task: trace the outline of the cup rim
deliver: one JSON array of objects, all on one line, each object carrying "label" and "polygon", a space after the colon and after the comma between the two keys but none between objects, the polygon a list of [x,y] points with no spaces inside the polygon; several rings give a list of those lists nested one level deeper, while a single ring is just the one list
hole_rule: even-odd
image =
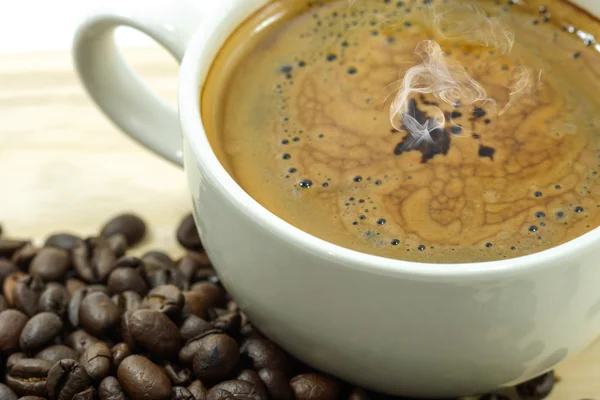
[{"label": "cup rim", "polygon": [[[467,278],[486,279],[498,276],[509,276],[524,273],[579,256],[588,252],[600,241],[600,229],[596,228],[570,241],[539,252],[513,258],[493,261],[461,263],[423,263],[383,257],[352,250],[321,239],[301,230],[272,213],[246,193],[220,163],[207,138],[200,111],[201,105],[201,95],[205,81],[216,56],[228,38],[244,20],[271,0],[245,0],[242,8],[238,2],[232,1],[229,7],[220,8],[203,21],[199,29],[192,38],[181,65],[178,96],[180,121],[183,133],[195,157],[195,162],[202,171],[203,176],[229,197],[233,204],[256,223],[272,232],[283,240],[317,253],[336,258],[345,265],[372,272],[390,274],[406,274],[412,277],[443,279]],[[184,160],[187,168],[191,165],[191,160]]]}]

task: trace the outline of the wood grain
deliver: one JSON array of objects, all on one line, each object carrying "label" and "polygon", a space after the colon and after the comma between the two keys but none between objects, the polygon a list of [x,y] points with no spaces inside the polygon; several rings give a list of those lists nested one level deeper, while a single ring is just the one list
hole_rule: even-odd
[{"label": "wood grain", "polygon": [[[152,154],[125,136],[104,117],[83,91],[73,71],[68,52],[0,55],[0,221],[9,237],[32,237],[41,242],[49,232],[60,230],[85,235],[93,235],[110,215],[126,210],[136,212],[149,222],[150,232],[145,241],[132,252],[137,255],[151,248],[163,249],[175,255],[183,254],[174,237],[174,230],[182,216],[191,210],[190,200],[182,171]],[[556,370],[561,378],[549,400],[600,399],[600,341],[562,365]],[[127,50],[126,56],[151,86],[168,99],[174,100],[177,88],[176,65],[161,49],[152,47]]]}]

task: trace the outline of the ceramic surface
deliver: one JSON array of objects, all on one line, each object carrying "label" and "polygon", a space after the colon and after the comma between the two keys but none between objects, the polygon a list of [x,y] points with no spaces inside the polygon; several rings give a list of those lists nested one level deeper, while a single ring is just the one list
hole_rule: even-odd
[{"label": "ceramic surface", "polygon": [[[204,132],[198,106],[199,94],[216,53],[237,25],[268,0],[229,0],[205,15],[202,2],[146,0],[142,2],[129,1],[93,14],[82,23],[74,42],[75,65],[88,91],[108,116],[133,137],[175,163],[184,163],[196,220],[207,250],[225,285],[256,325],[292,354],[318,368],[367,387],[390,393],[423,397],[447,397],[482,392],[528,379],[554,367],[558,363],[588,345],[600,334],[600,292],[596,289],[600,280],[600,230],[595,230],[569,243],[538,254],[505,261],[451,265],[412,263],[362,254],[319,240],[277,218],[249,197],[226,172],[211,149]],[[179,94],[179,118],[160,99],[148,91],[120,59],[110,36],[113,28],[125,24],[144,31],[165,46],[182,63]],[[599,2],[579,0],[579,4],[600,13]]]}]

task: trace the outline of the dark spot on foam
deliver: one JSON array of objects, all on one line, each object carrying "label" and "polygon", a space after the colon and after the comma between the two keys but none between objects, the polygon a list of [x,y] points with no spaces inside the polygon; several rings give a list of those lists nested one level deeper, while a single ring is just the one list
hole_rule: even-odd
[{"label": "dark spot on foam", "polygon": [[400,241],[397,239],[392,239],[390,243],[395,246],[400,244]]},{"label": "dark spot on foam", "polygon": [[489,242],[485,244],[485,247],[490,248],[494,245],[493,244]]},{"label": "dark spot on foam", "polygon": [[312,185],[313,184],[311,180],[307,179],[304,179],[300,181],[299,184],[300,187],[305,189],[309,189]]},{"label": "dark spot on foam", "polygon": [[357,73],[359,71],[354,67],[349,67],[347,70],[348,74],[349,74],[353,75]]},{"label": "dark spot on foam", "polygon": [[360,176],[355,176],[353,179],[354,182],[360,182],[362,181],[362,177]]},{"label": "dark spot on foam", "polygon": [[516,250],[516,247],[515,246],[511,246],[511,248],[510,249],[514,251]]},{"label": "dark spot on foam", "polygon": [[479,107],[475,107],[473,113],[472,112],[473,117],[478,118],[480,118],[486,115],[486,111],[482,108]]},{"label": "dark spot on foam", "polygon": [[377,180],[373,183],[375,183],[375,185],[381,185],[382,183],[382,181],[381,180]]},{"label": "dark spot on foam", "polygon": [[300,138],[298,137],[294,137],[292,140],[295,142],[299,142],[300,140]]},{"label": "dark spot on foam", "polygon": [[285,153],[282,155],[282,159],[287,160],[291,158],[291,155],[289,153]]},{"label": "dark spot on foam", "polygon": [[410,21],[406,21],[404,24],[405,28],[406,26],[407,28],[412,26],[412,23]]},{"label": "dark spot on foam", "polygon": [[364,220],[366,219],[366,216],[362,215],[361,216],[360,214],[359,219]]},{"label": "dark spot on foam", "polygon": [[585,210],[580,206],[576,206],[574,210],[577,213],[581,213]]},{"label": "dark spot on foam", "polygon": [[382,218],[381,218],[377,220],[377,224],[382,225],[386,224],[386,220]]},{"label": "dark spot on foam", "polygon": [[494,148],[482,145],[479,146],[478,155],[481,157],[489,157],[492,161],[495,153],[495,149]]},{"label": "dark spot on foam", "polygon": [[298,64],[299,67],[304,67],[306,66],[306,62],[304,61],[299,61]]},{"label": "dark spot on foam", "polygon": [[406,4],[402,1],[398,1],[396,5],[398,6],[396,7],[400,7],[399,8],[404,6]]},{"label": "dark spot on foam", "polygon": [[534,196],[537,197],[542,197],[543,195],[544,194],[540,191],[536,191],[535,193],[534,191]]},{"label": "dark spot on foam", "polygon": [[293,168],[289,168],[288,171],[289,173],[293,173],[297,172],[297,169],[292,167]]},{"label": "dark spot on foam", "polygon": [[283,139],[281,142],[282,145],[285,145],[289,144],[289,140],[287,139]]},{"label": "dark spot on foam", "polygon": [[330,62],[332,62],[336,60],[337,58],[338,57],[334,54],[329,54],[326,56],[326,60]]},{"label": "dark spot on foam", "polygon": [[564,212],[560,211],[556,213],[556,217],[560,219],[564,217]]},{"label": "dark spot on foam", "polygon": [[577,52],[573,54],[573,58],[575,59],[579,59],[581,57],[581,53],[579,52]]},{"label": "dark spot on foam", "polygon": [[509,66],[507,65],[502,65],[501,68],[503,71],[507,71],[509,68]]},{"label": "dark spot on foam", "polygon": [[426,246],[421,244],[422,245],[418,245],[417,248],[420,251],[422,251],[426,250]]},{"label": "dark spot on foam", "polygon": [[462,113],[458,111],[453,111],[450,113],[450,117],[453,119],[454,119],[458,118],[462,116]]},{"label": "dark spot on foam", "polygon": [[365,203],[365,200],[363,199],[359,199],[359,201],[358,202],[362,204],[363,203]]},{"label": "dark spot on foam", "polygon": [[348,45],[350,44],[346,41],[343,41],[341,44],[341,46],[346,47],[350,46]]},{"label": "dark spot on foam", "polygon": [[450,129],[450,132],[453,134],[460,134],[462,132],[463,128],[461,126],[457,125],[453,125]]},{"label": "dark spot on foam", "polygon": [[536,232],[538,231],[538,227],[534,225],[532,225],[527,229],[531,232]]},{"label": "dark spot on foam", "polygon": [[546,215],[545,212],[541,211],[539,211],[535,213],[535,217],[538,218],[545,218]]},{"label": "dark spot on foam", "polygon": [[326,188],[330,185],[326,182],[324,182],[322,185],[322,187]]},{"label": "dark spot on foam", "polygon": [[559,185],[555,185],[554,188],[558,190],[562,189],[561,188],[561,186]]},{"label": "dark spot on foam", "polygon": [[485,125],[486,124],[490,124],[491,122],[492,121],[488,118],[484,120]]},{"label": "dark spot on foam", "polygon": [[354,225],[358,225],[358,221],[353,221],[352,224]]},{"label": "dark spot on foam", "polygon": [[281,67],[280,68],[280,72],[285,73],[290,73],[293,69],[293,67],[289,65],[285,65]]}]

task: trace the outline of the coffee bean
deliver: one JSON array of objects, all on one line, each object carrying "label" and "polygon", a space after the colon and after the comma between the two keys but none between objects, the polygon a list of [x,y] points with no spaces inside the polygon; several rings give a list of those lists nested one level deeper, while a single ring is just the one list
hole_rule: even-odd
[{"label": "coffee bean", "polygon": [[73,399],[74,395],[86,389],[90,383],[90,379],[84,368],[76,361],[68,359],[59,361],[52,366],[47,375],[46,389],[51,400],[69,400]]},{"label": "coffee bean", "polygon": [[69,295],[69,296],[73,296],[76,292],[86,287],[86,284],[82,281],[78,279],[74,278],[66,279],[65,286]]},{"label": "coffee bean", "polygon": [[268,399],[269,397],[267,389],[264,383],[259,376],[257,372],[247,369],[240,372],[236,378],[236,379],[240,380],[244,380],[253,384],[255,388],[261,399]]},{"label": "coffee bean", "polygon": [[100,340],[85,331],[80,329],[75,331],[68,335],[65,341],[65,344],[73,349],[80,354],[84,353],[89,347],[95,343],[101,342]]},{"label": "coffee bean", "polygon": [[16,285],[17,281],[21,278],[27,276],[23,272],[19,271],[8,274],[10,275],[6,276],[3,282],[3,294],[9,305],[9,306],[14,307],[15,305],[15,297],[14,292]]},{"label": "coffee bean", "polygon": [[184,306],[181,313],[184,318],[190,315],[195,315],[204,319],[208,319],[208,311],[210,307],[208,307],[203,296],[199,293],[191,291],[182,291],[185,301]]},{"label": "coffee bean", "polygon": [[225,293],[223,289],[217,285],[207,282],[198,282],[191,287],[191,291],[202,295],[209,308],[222,307],[226,305]]},{"label": "coffee bean", "polygon": [[115,257],[119,258],[123,256],[126,252],[128,247],[128,243],[125,235],[121,234],[114,234],[106,239],[110,247],[114,253]]},{"label": "coffee bean", "polygon": [[239,355],[238,346],[235,340],[224,334],[212,334],[199,339],[200,346],[193,357],[193,369],[198,379],[204,380],[204,379],[212,381],[225,379],[231,376],[239,361]]},{"label": "coffee bean", "polygon": [[192,214],[189,214],[182,220],[177,231],[177,239],[182,246],[187,249],[195,251],[203,251],[203,246],[197,229]]},{"label": "coffee bean", "polygon": [[106,343],[100,342],[92,345],[84,352],[79,360],[80,364],[86,371],[89,377],[94,381],[98,382],[104,378],[108,374],[111,367],[112,355],[110,350]]},{"label": "coffee bean", "polygon": [[54,364],[59,361],[65,359],[70,359],[75,360],[79,359],[79,355],[76,351],[69,347],[64,345],[52,345],[38,352],[35,356],[36,359],[40,359],[48,361]]},{"label": "coffee bean", "polygon": [[45,289],[45,283],[38,277],[25,275],[17,280],[14,287],[13,292],[14,305],[15,307],[29,316],[32,316],[36,314],[38,310],[39,299],[42,293]]},{"label": "coffee bean", "polygon": [[215,319],[211,321],[215,328],[221,330],[226,333],[232,336],[236,337],[240,332],[241,326],[241,316],[239,312],[231,312],[227,311],[227,312],[219,316]]},{"label": "coffee bean", "polygon": [[177,353],[181,345],[181,337],[177,326],[165,315],[158,311],[140,309],[132,313],[129,319],[129,331],[136,343],[140,344],[145,348],[153,355],[160,357],[168,358]]},{"label": "coffee bean", "polygon": [[25,272],[29,271],[32,260],[36,257],[41,250],[40,248],[36,247],[29,243],[21,248],[13,254],[11,258],[11,262],[17,266],[20,270]]},{"label": "coffee bean", "polygon": [[28,320],[27,316],[21,312],[13,309],[10,309],[0,312],[0,353],[8,353],[12,352],[18,348],[20,335]]},{"label": "coffee bean", "polygon": [[77,236],[72,234],[66,233],[58,233],[50,235],[45,242],[44,247],[52,247],[56,248],[61,249],[69,253],[72,252],[73,248],[82,240]]},{"label": "coffee bean", "polygon": [[290,380],[290,384],[296,400],[336,400],[340,390],[339,383],[331,377],[316,373],[309,373],[298,375]]},{"label": "coffee bean", "polygon": [[119,382],[115,377],[110,376],[103,379],[100,383],[98,387],[98,393],[100,400],[127,400],[126,396]]},{"label": "coffee bean", "polygon": [[191,366],[193,362],[193,358],[196,353],[203,345],[203,338],[210,335],[214,334],[218,334],[223,333],[215,329],[212,329],[197,336],[187,341],[184,346],[180,349],[178,357],[179,361],[183,364]]},{"label": "coffee bean", "polygon": [[123,360],[132,354],[132,353],[129,347],[126,343],[118,343],[111,348],[111,352],[112,364],[115,369],[118,367]]},{"label": "coffee bean", "polygon": [[182,258],[178,261],[177,265],[178,269],[186,279],[189,282],[207,280],[208,276],[214,275],[216,274],[208,257],[205,252],[198,253],[190,251]]},{"label": "coffee bean", "polygon": [[369,400],[370,398],[368,395],[366,391],[361,388],[354,388],[351,392],[348,398],[348,400]]},{"label": "coffee bean", "polygon": [[57,281],[62,279],[71,265],[71,260],[69,254],[64,250],[52,247],[48,247],[41,249],[32,261],[29,270],[30,274],[39,276],[43,281]]},{"label": "coffee bean", "polygon": [[180,386],[176,386],[172,388],[172,393],[171,400],[195,400],[194,396],[193,395],[187,388]]},{"label": "coffee bean", "polygon": [[153,264],[158,265],[164,268],[175,268],[175,263],[167,253],[160,251],[150,251],[144,254],[140,259],[145,263]]},{"label": "coffee bean", "polygon": [[142,301],[142,297],[138,293],[131,291],[125,291],[112,297],[112,300],[116,305],[122,313],[126,311],[134,311],[140,308]]},{"label": "coffee bean", "polygon": [[121,323],[120,325],[121,337],[124,343],[130,348],[132,352],[136,352],[138,345],[131,334],[130,327],[130,322],[133,311],[124,311],[121,317]]},{"label": "coffee bean", "polygon": [[116,257],[108,242],[102,237],[92,237],[80,242],[74,247],[72,252],[73,264],[78,275],[85,281],[89,283],[96,283],[105,281],[115,265]]},{"label": "coffee bean", "polygon": [[109,276],[107,284],[110,294],[118,294],[127,291],[132,291],[137,293],[142,296],[145,296],[148,292],[149,288],[146,282],[138,272],[138,271],[130,267],[120,267],[114,269]]},{"label": "coffee bean", "polygon": [[62,332],[63,326],[63,322],[56,314],[49,312],[43,312],[34,316],[27,322],[22,331],[20,337],[20,346],[23,351],[30,352],[38,350],[52,343],[58,335]]},{"label": "coffee bean", "polygon": [[10,261],[9,260],[0,258],[0,285],[3,285],[4,283],[5,278],[11,274],[19,271],[16,265]]},{"label": "coffee bean", "polygon": [[141,218],[133,214],[126,213],[126,214],[117,215],[108,221],[101,229],[101,235],[108,238],[116,234],[123,234],[125,237],[129,246],[133,246],[142,240],[146,232],[146,224]]},{"label": "coffee bean", "polygon": [[82,302],[85,297],[91,293],[101,291],[91,286],[86,286],[73,294],[69,302],[68,309],[68,313],[69,321],[73,327],[77,327],[80,325],[79,314]]},{"label": "coffee bean", "polygon": [[95,388],[91,387],[90,387],[74,395],[72,399],[75,400],[96,400],[97,398],[97,393]]},{"label": "coffee bean", "polygon": [[230,380],[228,381],[222,382],[212,387],[209,391],[206,397],[206,400],[230,400],[234,399],[255,400],[266,400],[266,398],[262,398],[252,383],[242,380]]},{"label": "coffee bean", "polygon": [[7,358],[6,363],[6,369],[7,371],[19,361],[28,357],[25,353],[21,352],[15,352],[17,353],[13,353]]},{"label": "coffee bean", "polygon": [[38,303],[38,312],[51,312],[57,315],[61,318],[65,318],[67,316],[69,301],[69,295],[64,285],[55,282],[51,282],[47,284],[45,289],[40,296]]},{"label": "coffee bean", "polygon": [[285,352],[278,346],[274,343],[266,339],[256,338],[248,338],[242,345],[240,350],[241,354],[249,360],[253,369],[257,371],[264,368],[268,368],[288,372],[291,366],[291,361]]},{"label": "coffee bean", "polygon": [[125,391],[132,400],[169,400],[171,396],[171,383],[162,368],[161,368],[145,357],[138,355],[132,355],[123,360],[119,366],[117,373],[118,379]]},{"label": "coffee bean", "polygon": [[537,400],[542,399],[548,396],[552,390],[555,382],[554,371],[549,372],[541,375],[526,382],[520,384],[516,386],[517,393],[525,400]]},{"label": "coffee bean", "polygon": [[182,339],[184,342],[197,336],[207,332],[214,329],[213,325],[209,322],[201,318],[194,315],[189,315],[191,316],[186,317],[180,327],[180,332]]},{"label": "coffee bean", "polygon": [[0,239],[0,258],[6,258],[10,259],[15,252],[29,243],[29,241],[20,240]]},{"label": "coffee bean", "polygon": [[120,321],[121,313],[118,308],[106,294],[101,292],[95,292],[89,294],[83,298],[79,311],[79,322],[84,329],[93,335],[102,336],[117,327]]},{"label": "coffee bean", "polygon": [[[205,398],[208,392],[208,390],[200,380],[195,380],[197,381],[192,382],[187,388],[193,396],[194,396],[195,400],[205,400]],[[272,399],[275,400],[277,399]]]},{"label": "coffee bean", "polygon": [[181,291],[175,285],[161,285],[152,289],[142,303],[140,308],[144,308],[159,311],[168,315],[169,317],[174,318],[178,317],[185,303],[185,299]]},{"label": "coffee bean", "polygon": [[19,360],[9,368],[6,378],[6,384],[16,393],[21,396],[31,395],[36,396],[46,396],[46,377],[52,365],[49,361],[25,358]]},{"label": "coffee bean", "polygon": [[16,393],[6,385],[2,383],[0,383],[0,399],[5,400],[18,400],[18,397]]},{"label": "coffee bean", "polygon": [[280,400],[293,400],[293,393],[287,377],[283,371],[268,368],[264,368],[258,371],[258,375],[264,383],[269,394],[270,398]]},{"label": "coffee bean", "polygon": [[192,375],[191,371],[187,368],[182,368],[172,363],[167,363],[164,368],[167,375],[174,386],[182,386],[188,384],[191,380]]},{"label": "coffee bean", "polygon": [[7,301],[3,295],[0,295],[0,312],[1,312],[9,308],[9,306]]}]

